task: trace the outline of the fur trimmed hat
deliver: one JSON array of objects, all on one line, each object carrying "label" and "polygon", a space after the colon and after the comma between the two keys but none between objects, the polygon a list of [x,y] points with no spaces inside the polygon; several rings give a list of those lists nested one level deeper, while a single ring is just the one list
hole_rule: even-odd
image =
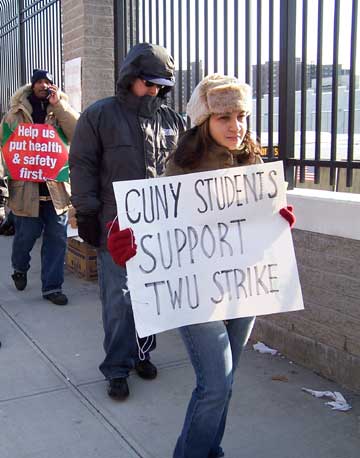
[{"label": "fur trimmed hat", "polygon": [[217,114],[236,111],[244,111],[248,114],[251,114],[252,106],[252,93],[251,88],[248,84],[242,83],[236,78],[231,76],[223,75],[215,73],[204,78],[196,87],[193,92],[187,105],[187,115],[190,117],[192,125],[200,125],[212,114]]}]

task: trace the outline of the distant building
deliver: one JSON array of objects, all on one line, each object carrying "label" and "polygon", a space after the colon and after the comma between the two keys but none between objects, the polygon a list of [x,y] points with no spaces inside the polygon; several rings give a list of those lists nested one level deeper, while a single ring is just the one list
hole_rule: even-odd
[{"label": "distant building", "polygon": [[[262,97],[270,92],[269,91],[270,62],[266,61],[260,68],[261,73],[260,92]],[[317,71],[317,64],[311,63],[306,65],[306,89],[312,88],[316,87],[316,83]],[[322,72],[323,90],[331,90],[331,81],[333,73],[333,64],[322,65]],[[279,94],[280,64],[280,61],[274,61],[272,71],[273,79],[273,96],[278,98]],[[295,91],[301,91],[302,73],[302,63],[300,58],[296,58],[295,69]],[[343,69],[341,63],[338,67],[339,85],[345,85],[348,89],[348,81],[349,69]],[[257,94],[257,65],[253,65],[252,70],[252,85],[254,98]],[[359,87],[358,82],[358,78],[356,87]]]}]

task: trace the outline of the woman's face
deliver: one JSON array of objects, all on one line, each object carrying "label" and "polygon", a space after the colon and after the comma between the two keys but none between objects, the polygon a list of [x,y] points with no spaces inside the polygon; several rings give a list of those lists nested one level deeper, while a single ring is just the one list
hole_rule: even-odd
[{"label": "woman's face", "polygon": [[230,150],[234,150],[239,149],[246,133],[247,129],[247,124],[246,120],[247,116],[245,112],[241,111],[242,112],[234,112],[218,114],[211,114],[209,121],[209,131],[212,138],[220,145]]}]

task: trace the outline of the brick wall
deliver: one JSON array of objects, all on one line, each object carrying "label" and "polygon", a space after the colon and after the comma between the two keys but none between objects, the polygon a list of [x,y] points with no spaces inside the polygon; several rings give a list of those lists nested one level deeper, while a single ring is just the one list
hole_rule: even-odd
[{"label": "brick wall", "polygon": [[75,2],[71,0],[62,0],[64,44],[64,58],[65,62],[77,57],[81,57],[81,76],[82,110],[95,101],[114,94],[114,40],[113,17],[113,0],[79,0]]},{"label": "brick wall", "polygon": [[279,351],[291,359],[352,390],[360,393],[360,280],[359,275],[360,241],[299,230],[293,230],[293,237],[304,300],[305,310],[296,312],[279,314],[258,318],[253,334],[253,338],[260,340]]}]

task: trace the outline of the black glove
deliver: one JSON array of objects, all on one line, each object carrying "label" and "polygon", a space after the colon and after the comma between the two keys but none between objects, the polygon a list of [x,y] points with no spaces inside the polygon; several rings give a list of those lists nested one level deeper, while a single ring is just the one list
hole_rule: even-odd
[{"label": "black glove", "polygon": [[78,231],[79,236],[87,243],[95,247],[100,247],[100,238],[101,232],[100,225],[97,214],[78,214],[77,212],[76,216]]}]

